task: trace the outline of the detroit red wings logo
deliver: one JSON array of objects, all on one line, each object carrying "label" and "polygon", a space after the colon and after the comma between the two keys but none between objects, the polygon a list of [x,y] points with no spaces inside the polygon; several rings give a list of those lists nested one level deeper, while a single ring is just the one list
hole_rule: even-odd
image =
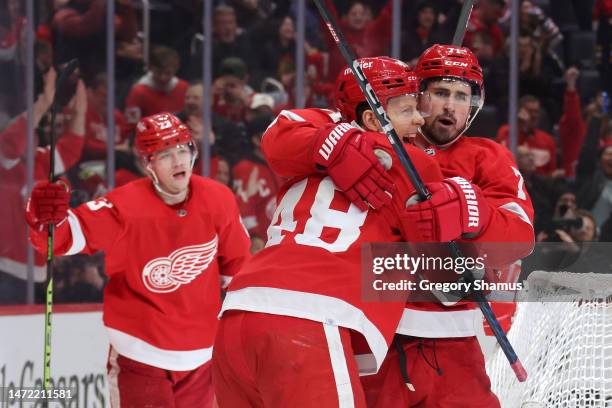
[{"label": "detroit red wings logo", "polygon": [[156,258],[148,262],[143,269],[143,273],[142,278],[145,285],[150,291],[158,293],[165,293],[172,292],[178,289],[181,285],[190,283],[192,281],[205,270],[213,260],[217,252],[218,238],[216,235],[215,238],[207,243],[180,248],[172,253],[167,257]]}]

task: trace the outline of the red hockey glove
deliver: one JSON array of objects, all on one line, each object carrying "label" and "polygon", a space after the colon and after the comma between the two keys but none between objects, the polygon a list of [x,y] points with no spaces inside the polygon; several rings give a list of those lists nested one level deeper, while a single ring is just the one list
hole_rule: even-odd
[{"label": "red hockey glove", "polygon": [[69,207],[70,189],[68,182],[63,179],[56,183],[50,183],[47,181],[40,181],[35,184],[26,207],[26,220],[31,227],[38,231],[42,230],[45,225],[52,224],[57,225],[67,218],[67,212]]},{"label": "red hockey glove", "polygon": [[488,224],[490,216],[490,210],[479,187],[460,177],[455,177],[439,182],[425,184],[433,196],[429,200],[412,205],[408,204],[407,208],[400,213],[400,218],[402,234],[406,239],[417,239],[427,242],[446,242],[461,238],[469,239],[478,236]]},{"label": "red hockey glove", "polygon": [[368,139],[368,132],[364,132],[348,123],[340,123],[326,126],[318,131],[314,153],[314,161],[318,169],[327,173],[339,189],[344,192],[348,199],[363,211],[368,208],[368,204],[375,209],[379,209],[391,202],[391,197],[389,193],[393,192],[394,186],[390,178],[374,153],[374,149],[372,141]]}]

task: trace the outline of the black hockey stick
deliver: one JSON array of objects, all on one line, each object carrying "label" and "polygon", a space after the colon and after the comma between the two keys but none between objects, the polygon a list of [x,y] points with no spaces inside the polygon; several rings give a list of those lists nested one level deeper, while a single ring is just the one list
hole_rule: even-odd
[{"label": "black hockey stick", "polygon": [[[487,308],[494,317],[495,317],[486,299],[480,290],[472,292],[478,303],[480,308],[503,351],[507,358],[519,381],[522,382],[526,380],[527,374],[519,359],[508,340],[506,335],[501,327],[495,318],[495,324],[491,324],[491,321],[487,317],[487,311],[483,310],[483,306]],[[473,0],[465,0],[462,6],[455,33],[453,38],[452,45],[457,46],[461,46],[466,32],[468,23],[473,7]],[[463,280],[468,283],[474,288],[474,275],[470,273],[464,275]]]},{"label": "black hockey stick", "polygon": [[[43,384],[44,390],[49,390],[50,384],[50,367],[51,351],[52,317],[53,291],[53,247],[54,227],[53,223],[48,225],[47,258],[47,272],[45,317],[44,344],[44,363]],[[56,140],[55,129],[55,124],[57,112],[60,102],[65,96],[61,94],[67,80],[78,67],[78,61],[75,58],[67,63],[63,69],[59,72],[55,85],[55,93],[51,107],[50,132],[50,164],[48,181],[51,183],[55,182],[55,144]],[[44,400],[44,407],[48,404],[47,400]]]},{"label": "black hockey stick", "polygon": [[463,41],[467,27],[470,15],[473,8],[473,0],[464,0],[458,21],[456,30],[452,41],[452,45],[459,46],[463,43]]},{"label": "black hockey stick", "polygon": [[[372,88],[356,58],[338,27],[333,17],[322,0],[314,0],[316,5],[341,53],[356,79],[366,99],[376,116],[390,143],[414,187],[421,201],[428,200],[431,196],[403,147],[396,132],[391,124],[383,107]],[[497,340],[509,361],[519,381],[524,382],[528,376],[526,372],[484,295],[479,291],[472,291],[482,313],[493,331]],[[460,257],[461,253],[456,243],[452,240],[449,244],[453,256]],[[475,279],[470,270],[463,273],[465,281],[473,283]]]}]

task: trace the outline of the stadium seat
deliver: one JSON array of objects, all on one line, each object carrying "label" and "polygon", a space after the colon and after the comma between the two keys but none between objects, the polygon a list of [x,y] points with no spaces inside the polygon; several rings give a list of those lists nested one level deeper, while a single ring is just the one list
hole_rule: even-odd
[{"label": "stadium seat", "polygon": [[583,102],[587,102],[594,98],[596,94],[600,88],[600,75],[598,71],[593,69],[586,70],[581,70],[580,75],[578,79],[577,86],[581,97]]},{"label": "stadium seat", "polygon": [[578,31],[570,33],[567,46],[568,48],[566,56],[569,63],[577,65],[581,67],[593,67],[593,59],[595,47],[595,33],[592,31]]}]

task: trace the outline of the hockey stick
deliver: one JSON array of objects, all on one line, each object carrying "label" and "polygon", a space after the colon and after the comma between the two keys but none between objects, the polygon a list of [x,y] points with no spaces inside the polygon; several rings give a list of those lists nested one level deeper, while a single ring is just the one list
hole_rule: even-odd
[{"label": "hockey stick", "polygon": [[459,46],[463,43],[463,41],[467,27],[468,22],[473,8],[473,0],[464,0],[458,21],[455,33],[452,41],[452,45]]},{"label": "hockey stick", "polygon": [[[321,0],[314,1],[342,55],[350,68],[366,99],[376,116],[380,124],[416,191],[421,201],[428,200],[431,196],[407,154],[382,105],[372,88],[356,58],[338,27],[333,17]],[[516,375],[518,380],[522,382],[526,380],[527,374],[505,334],[484,295],[479,291],[472,291],[482,313],[490,326]],[[453,256],[460,257],[461,253],[456,243],[452,240],[449,244]],[[467,282],[474,282],[474,278],[470,270],[463,274]]]},{"label": "hockey stick", "polygon": [[[53,223],[48,225],[47,259],[46,263],[47,269],[46,299],[45,304],[44,359],[43,386],[45,390],[49,390],[50,384],[50,369],[51,347],[53,290],[53,247],[54,227]],[[57,112],[63,86],[67,80],[77,68],[78,64],[78,60],[74,59],[69,61],[59,74],[55,86],[55,93],[51,107],[50,134],[50,162],[48,182],[52,183],[55,181],[55,143],[56,139],[55,130],[55,124]],[[48,404],[47,400],[44,400],[44,407]]]},{"label": "hockey stick", "polygon": [[[490,326],[492,331],[501,347],[517,377],[520,382],[524,382],[527,378],[527,374],[519,359],[508,340],[506,335],[497,320],[487,300],[481,291],[472,291],[473,294],[477,301],[482,312]],[[463,41],[471,13],[473,8],[473,0],[465,0],[462,6],[455,33],[452,41],[452,45],[457,46],[461,46]],[[468,283],[473,287],[474,281],[474,277],[472,273],[464,274],[463,280]],[[489,313],[495,319],[493,323],[488,317]]]}]

